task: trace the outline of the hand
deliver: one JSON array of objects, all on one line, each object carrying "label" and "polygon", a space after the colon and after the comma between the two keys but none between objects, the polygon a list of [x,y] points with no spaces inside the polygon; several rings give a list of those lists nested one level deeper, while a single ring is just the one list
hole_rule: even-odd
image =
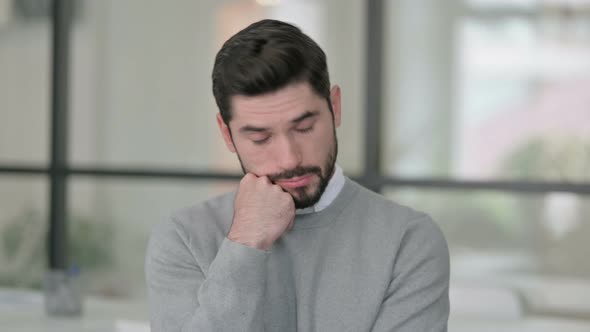
[{"label": "hand", "polygon": [[234,213],[233,222],[227,237],[233,241],[248,246],[262,250],[267,250],[286,231],[292,228],[295,215],[295,208],[293,199],[289,193],[283,191],[281,187],[272,183],[266,176],[257,177],[256,175],[249,173],[244,176],[240,182],[237,194],[234,203]]}]

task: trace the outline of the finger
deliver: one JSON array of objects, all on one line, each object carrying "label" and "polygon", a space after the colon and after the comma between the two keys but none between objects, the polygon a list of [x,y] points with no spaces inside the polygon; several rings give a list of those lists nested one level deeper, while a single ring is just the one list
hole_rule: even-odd
[{"label": "finger", "polygon": [[241,179],[240,183],[243,183],[248,182],[256,178],[256,176],[254,174],[250,173],[246,173],[242,179]]},{"label": "finger", "polygon": [[257,178],[262,182],[266,184],[271,184],[271,182],[269,178],[266,176],[264,175]]}]

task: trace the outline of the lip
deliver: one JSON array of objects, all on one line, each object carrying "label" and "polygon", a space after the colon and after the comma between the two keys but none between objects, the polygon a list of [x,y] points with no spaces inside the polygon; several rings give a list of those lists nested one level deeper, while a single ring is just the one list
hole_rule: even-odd
[{"label": "lip", "polygon": [[276,185],[277,184],[284,188],[295,188],[302,187],[307,185],[311,182],[312,178],[312,174],[293,178],[286,180],[280,180],[276,181]]}]

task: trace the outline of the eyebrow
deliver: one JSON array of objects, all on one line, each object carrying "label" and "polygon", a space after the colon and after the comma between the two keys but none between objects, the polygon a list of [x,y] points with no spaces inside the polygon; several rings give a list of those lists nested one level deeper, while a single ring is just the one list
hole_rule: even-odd
[{"label": "eyebrow", "polygon": [[249,125],[247,125],[240,128],[239,131],[243,133],[250,132],[263,132],[268,131],[271,129],[267,127],[257,127]]},{"label": "eyebrow", "polygon": [[[263,132],[270,131],[270,128],[266,127],[258,127],[250,125],[247,125],[240,128],[239,131],[243,133],[252,132]],[[316,110],[314,111],[306,111],[305,113],[290,121],[291,123],[296,124],[301,122],[306,119],[316,116],[320,113]]]},{"label": "eyebrow", "polygon": [[299,123],[308,118],[316,116],[319,114],[319,111],[315,110],[316,111],[306,111],[305,113],[298,117],[292,120],[291,119],[291,123],[295,124]]}]

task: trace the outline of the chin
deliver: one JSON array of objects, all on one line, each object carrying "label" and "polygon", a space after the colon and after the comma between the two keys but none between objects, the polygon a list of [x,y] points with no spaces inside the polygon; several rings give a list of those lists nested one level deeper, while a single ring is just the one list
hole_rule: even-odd
[{"label": "chin", "polygon": [[318,184],[310,184],[309,186],[302,187],[295,189],[291,189],[289,192],[293,198],[297,209],[306,208],[314,205],[318,202],[321,197],[321,193],[318,192]]}]

